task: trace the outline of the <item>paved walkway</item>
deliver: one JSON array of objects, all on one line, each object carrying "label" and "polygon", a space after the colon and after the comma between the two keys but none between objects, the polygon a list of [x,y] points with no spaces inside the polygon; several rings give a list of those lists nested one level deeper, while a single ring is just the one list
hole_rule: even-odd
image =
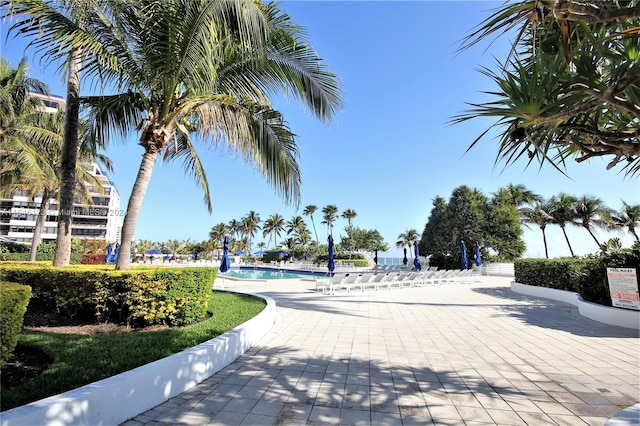
[{"label": "paved walkway", "polygon": [[228,283],[227,288],[266,294],[276,301],[279,318],[272,331],[250,350],[226,368],[194,388],[130,420],[123,425],[355,425],[602,425],[620,409],[640,402],[640,341],[637,330],[605,325],[580,316],[571,305],[515,294],[509,289],[510,277],[484,277],[474,284],[450,284],[413,288],[341,292],[332,296],[316,293],[312,282],[272,283]]}]

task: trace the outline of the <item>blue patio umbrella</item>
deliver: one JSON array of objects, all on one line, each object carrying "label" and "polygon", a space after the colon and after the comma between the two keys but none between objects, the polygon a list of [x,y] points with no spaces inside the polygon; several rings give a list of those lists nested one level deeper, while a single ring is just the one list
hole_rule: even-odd
[{"label": "blue patio umbrella", "polygon": [[246,253],[242,250],[238,250],[234,252],[234,255],[243,255]]},{"label": "blue patio umbrella", "polygon": [[261,250],[256,252],[255,251],[254,255],[262,255],[266,254],[266,252]]},{"label": "blue patio umbrella", "polygon": [[334,258],[334,243],[332,235],[329,235],[328,240],[328,264],[327,264],[330,274],[332,274],[335,269]]},{"label": "blue patio umbrella", "polygon": [[105,258],[105,262],[108,264],[111,264],[112,262],[112,253],[113,247],[112,243],[109,243],[106,254]]},{"label": "blue patio umbrella", "polygon": [[468,262],[466,245],[465,245],[464,241],[461,241],[461,269],[468,269]]},{"label": "blue patio umbrella", "polygon": [[288,252],[283,250],[278,250],[280,251],[276,251],[274,254],[279,256],[282,255],[286,255],[290,254]]},{"label": "blue patio umbrella", "polygon": [[403,249],[404,255],[403,260],[403,264],[406,265],[408,264],[407,254],[407,250],[405,246]]},{"label": "blue patio umbrella", "polygon": [[113,251],[111,256],[113,264],[115,264],[117,261],[119,253],[120,245],[120,243],[116,243]]},{"label": "blue patio umbrella", "polygon": [[145,254],[151,255],[155,255],[162,254],[162,252],[160,250],[156,249],[150,249],[145,252]]},{"label": "blue patio umbrella", "polygon": [[421,264],[419,260],[419,251],[418,242],[416,241],[414,241],[414,250],[415,254],[414,261],[414,266],[416,270],[421,270]]},{"label": "blue patio umbrella", "polygon": [[192,253],[192,258],[193,260],[197,260],[198,256],[195,248],[194,250],[193,248]]},{"label": "blue patio umbrella", "polygon": [[481,266],[482,264],[482,260],[480,250],[480,246],[478,242],[476,242],[475,245],[475,252],[474,256],[475,258],[475,262],[476,266]]},{"label": "blue patio umbrella", "polygon": [[224,273],[224,272],[228,271],[230,267],[229,250],[229,237],[225,236],[224,240],[223,249],[223,253],[221,263],[219,268],[220,272]]}]

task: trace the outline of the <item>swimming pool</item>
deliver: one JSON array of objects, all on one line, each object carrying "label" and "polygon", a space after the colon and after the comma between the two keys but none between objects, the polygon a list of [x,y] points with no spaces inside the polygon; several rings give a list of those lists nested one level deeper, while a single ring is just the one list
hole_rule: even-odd
[{"label": "swimming pool", "polygon": [[317,279],[327,275],[323,273],[299,271],[282,270],[262,268],[242,268],[238,269],[230,269],[223,275],[230,277],[244,279],[273,280],[274,279],[298,279],[302,278],[311,279]]}]

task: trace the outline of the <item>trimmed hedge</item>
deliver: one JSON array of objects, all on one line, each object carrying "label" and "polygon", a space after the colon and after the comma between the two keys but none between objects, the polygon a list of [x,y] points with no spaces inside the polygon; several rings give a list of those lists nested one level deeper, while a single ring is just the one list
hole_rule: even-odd
[{"label": "trimmed hedge", "polygon": [[548,259],[519,259],[514,262],[515,274],[515,281],[522,284],[565,290],[579,293],[583,300],[608,306],[612,306],[607,277],[606,267],[620,267],[635,268],[640,277],[640,246],[636,245],[631,249],[622,250],[596,257]]},{"label": "trimmed hedge", "polygon": [[145,267],[135,268],[125,271],[115,271],[111,265],[81,265],[57,268],[39,263],[4,263],[0,275],[0,279],[30,285],[33,292],[32,304],[34,309],[54,310],[61,315],[69,317],[80,315],[92,314],[98,322],[116,322],[136,326],[158,324],[181,325],[192,323],[205,317],[208,303],[217,270],[212,268],[193,268]]},{"label": "trimmed hedge", "polygon": [[4,365],[11,357],[18,341],[18,336],[22,328],[24,317],[31,294],[31,288],[28,286],[10,282],[0,281],[0,366]]}]

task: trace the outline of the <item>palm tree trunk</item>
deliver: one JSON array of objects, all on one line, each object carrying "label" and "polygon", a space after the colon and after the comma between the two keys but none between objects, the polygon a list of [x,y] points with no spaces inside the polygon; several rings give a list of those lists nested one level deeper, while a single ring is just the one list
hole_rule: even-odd
[{"label": "palm tree trunk", "polygon": [[79,105],[81,58],[81,52],[78,48],[71,53],[69,58],[65,120],[60,175],[60,189],[56,247],[53,266],[61,267],[68,266],[70,262],[72,231],[71,227],[74,196],[76,185],[75,181],[78,145]]},{"label": "palm tree trunk", "polygon": [[575,257],[574,253],[571,246],[564,226],[561,227],[566,241],[567,243],[572,257]]},{"label": "palm tree trunk", "polygon": [[586,227],[587,230],[592,237],[596,243],[598,247],[601,245],[589,227]]},{"label": "palm tree trunk", "polygon": [[545,256],[547,259],[549,258],[548,253],[548,249],[546,237],[545,228],[541,227],[540,229],[541,229],[543,237],[543,241],[545,252]]},{"label": "palm tree trunk", "polygon": [[49,202],[50,193],[45,189],[43,193],[42,198],[39,214],[37,216],[31,245],[30,258],[32,262],[36,260],[37,250],[38,246],[42,240],[41,236],[44,223],[46,219]]},{"label": "palm tree trunk", "polygon": [[131,244],[135,232],[135,228],[141,208],[144,197],[149,184],[154,166],[157,158],[158,152],[154,150],[152,151],[146,151],[142,158],[142,161],[129,200],[123,224],[120,250],[116,265],[116,270],[124,270],[129,268],[130,264],[130,256]]},{"label": "palm tree trunk", "polygon": [[313,227],[316,240],[316,243],[319,244],[318,236],[317,235],[317,231],[315,225],[315,223],[312,215],[309,217],[311,218]]},{"label": "palm tree trunk", "polygon": [[629,228],[629,232],[635,237],[636,241],[640,241],[640,239],[638,235],[635,231],[635,227],[630,225],[628,228]]}]

